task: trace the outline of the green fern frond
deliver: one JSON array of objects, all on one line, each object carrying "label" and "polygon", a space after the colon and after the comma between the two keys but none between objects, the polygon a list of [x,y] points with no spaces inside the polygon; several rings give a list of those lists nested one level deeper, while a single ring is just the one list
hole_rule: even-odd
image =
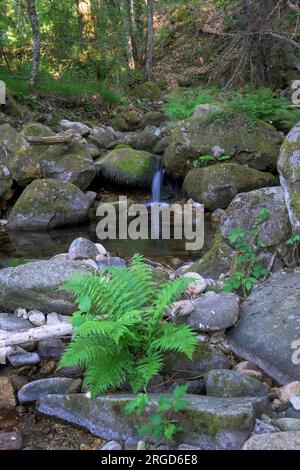
[{"label": "green fern frond", "polygon": [[152,342],[152,349],[160,351],[175,351],[183,353],[187,355],[191,360],[198,341],[196,336],[192,329],[187,325],[178,325],[170,323],[165,323],[161,326],[160,337],[156,339]]}]

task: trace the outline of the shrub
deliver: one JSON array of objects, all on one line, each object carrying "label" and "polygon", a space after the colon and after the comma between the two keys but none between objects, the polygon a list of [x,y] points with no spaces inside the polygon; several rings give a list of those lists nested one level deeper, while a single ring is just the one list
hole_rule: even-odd
[{"label": "shrub", "polygon": [[197,343],[197,337],[187,325],[178,325],[167,322],[164,318],[166,310],[186,289],[191,279],[181,278],[163,283],[155,281],[150,268],[139,255],[134,255],[130,268],[111,267],[102,275],[94,274],[89,276],[79,275],[73,277],[62,287],[74,293],[79,309],[72,318],[75,329],[72,340],[61,360],[60,367],[79,365],[86,368],[84,382],[90,389],[92,396],[105,392],[110,387],[117,387],[128,380],[134,393],[145,388],[151,379],[160,372],[163,366],[163,355],[165,351],[179,351],[191,358]]}]

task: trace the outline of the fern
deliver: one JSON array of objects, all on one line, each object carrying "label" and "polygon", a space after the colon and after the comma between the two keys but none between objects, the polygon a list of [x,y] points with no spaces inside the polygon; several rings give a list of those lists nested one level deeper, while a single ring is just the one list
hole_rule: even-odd
[{"label": "fern", "polygon": [[192,280],[191,278],[182,278],[159,285],[154,279],[151,269],[140,255],[135,255],[129,268],[111,267],[101,274],[77,275],[67,280],[63,288],[73,293],[79,309],[73,316],[74,335],[60,362],[61,367],[80,365],[85,368],[84,384],[90,389],[92,397],[105,392],[111,387],[115,388],[128,381],[134,392],[145,389],[150,380],[162,370],[164,364],[163,357],[165,351],[179,351],[191,358],[197,343],[196,335],[188,326],[169,323],[164,319],[166,311],[174,301],[178,299]]}]

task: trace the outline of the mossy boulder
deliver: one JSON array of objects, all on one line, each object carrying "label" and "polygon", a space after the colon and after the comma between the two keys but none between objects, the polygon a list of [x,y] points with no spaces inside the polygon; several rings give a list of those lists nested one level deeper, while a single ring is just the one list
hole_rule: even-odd
[{"label": "mossy boulder", "polygon": [[138,111],[134,109],[130,109],[120,113],[112,120],[111,125],[114,130],[124,132],[133,131],[139,128],[141,124],[142,116],[141,112]]},{"label": "mossy boulder", "polygon": [[8,168],[4,165],[0,163],[0,200],[2,196],[8,189],[10,189],[12,185],[12,180],[10,172]]},{"label": "mossy boulder", "polygon": [[150,187],[154,173],[157,167],[157,159],[147,152],[134,150],[130,148],[124,148],[120,149],[116,149],[108,153],[105,157],[101,158],[96,161],[100,173],[104,178],[121,185],[127,185],[137,187]]},{"label": "mossy boulder", "polygon": [[[271,188],[264,188],[246,193],[242,193],[237,195],[230,204],[221,220],[220,227],[221,233],[225,240],[228,240],[232,231],[238,227],[242,229],[247,233],[260,227],[257,240],[262,247],[266,248],[275,246],[286,240],[289,235],[291,229],[287,209],[285,203],[284,190],[280,187],[273,187]],[[269,213],[268,219],[262,224],[259,218],[259,214],[262,209],[267,209]]]},{"label": "mossy boulder", "polygon": [[8,124],[4,124],[0,126],[0,162],[9,168],[13,179],[19,185],[23,187],[25,186],[35,179],[42,178],[43,175],[39,160],[39,153],[41,150],[33,149],[26,140],[23,134],[19,133]]},{"label": "mossy boulder", "polygon": [[280,176],[281,185],[284,189],[286,204],[287,204],[290,220],[294,231],[300,232],[300,121],[289,133],[282,145],[278,162],[278,169]]},{"label": "mossy boulder", "polygon": [[[203,450],[232,449],[239,449],[250,435],[256,419],[264,413],[269,414],[270,410],[267,398],[220,398],[195,395],[185,395],[187,406],[184,410],[176,414],[176,419],[182,431],[179,436],[179,442],[187,442]],[[74,394],[72,395],[48,395],[41,397],[37,404],[38,412],[64,420],[87,429],[94,435],[106,440],[118,440],[125,441],[131,438],[136,438],[138,430],[145,421],[145,416],[126,415],[124,411],[126,404],[136,397],[130,394],[116,394],[100,396],[95,399],[88,398],[85,394]],[[153,415],[155,408],[153,404],[157,402],[159,394],[151,394],[150,399],[152,404],[146,412],[148,416]]]},{"label": "mossy boulder", "polygon": [[97,173],[96,167],[93,159],[88,149],[78,142],[74,142],[70,145],[50,146],[39,158],[40,163],[44,176],[48,178],[52,178],[71,183],[83,190],[87,189],[90,184],[95,177]]},{"label": "mossy boulder", "polygon": [[152,81],[148,81],[144,83],[139,85],[132,91],[132,95],[137,98],[140,99],[146,99],[153,102],[157,101],[161,98],[162,92],[157,83],[156,83]]},{"label": "mossy boulder", "polygon": [[210,278],[216,280],[218,280],[221,274],[227,273],[230,269],[231,265],[233,250],[224,240],[220,233],[217,233],[214,238],[210,249],[206,252],[204,256],[192,264],[188,271],[191,272],[197,272],[205,278]]},{"label": "mossy boulder", "polygon": [[33,230],[47,230],[76,224],[85,221],[88,217],[89,201],[87,197],[81,190],[71,183],[50,179],[43,180],[35,180],[24,190],[10,213],[7,226],[8,230],[20,231]]},{"label": "mossy boulder", "polygon": [[263,171],[274,171],[276,168],[280,145],[282,141],[282,134],[276,131],[274,127],[262,121],[258,121],[254,129],[242,116],[227,116],[224,113],[224,118],[220,119],[214,119],[213,116],[194,118],[190,118],[181,122],[174,128],[170,144],[165,153],[165,165],[169,174],[179,178],[184,178],[193,167],[193,162],[202,156],[214,154],[214,147],[219,147],[224,150],[224,154],[229,156],[235,161]]},{"label": "mossy boulder", "polygon": [[52,131],[49,127],[45,125],[40,123],[33,122],[25,125],[22,129],[20,135],[24,136],[25,138],[30,137],[50,137],[55,135],[54,131]]},{"label": "mossy boulder", "polygon": [[152,112],[147,112],[143,117],[141,124],[141,126],[143,129],[149,126],[159,127],[169,119],[167,115],[161,112],[155,111],[150,111]]},{"label": "mossy boulder", "polygon": [[271,173],[263,172],[244,166],[234,163],[220,163],[209,167],[193,169],[189,172],[184,180],[183,189],[186,195],[196,201],[204,204],[205,209],[212,211],[218,208],[226,208],[235,196],[241,192],[246,192],[268,186],[274,186],[276,183],[276,179]]},{"label": "mossy boulder", "polygon": [[147,126],[143,131],[137,134],[136,142],[134,143],[134,147],[139,150],[151,151],[154,152],[154,150],[161,137],[161,135],[160,130],[155,127],[151,126]]},{"label": "mossy boulder", "polygon": [[205,382],[207,395],[211,396],[227,398],[238,397],[250,397],[267,396],[268,392],[268,388],[256,379],[245,375],[237,371],[225,370],[211,370],[205,377]]}]

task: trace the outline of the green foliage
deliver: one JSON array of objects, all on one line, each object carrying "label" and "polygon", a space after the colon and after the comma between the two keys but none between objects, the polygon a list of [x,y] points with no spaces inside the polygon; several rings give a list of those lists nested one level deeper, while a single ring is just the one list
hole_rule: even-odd
[{"label": "green foliage", "polygon": [[214,96],[217,92],[217,90],[212,88],[205,90],[200,88],[196,88],[191,90],[177,91],[170,93],[167,97],[167,102],[164,108],[164,111],[173,118],[181,120],[189,118],[193,113],[196,107],[197,106],[203,104],[214,104],[216,100]]},{"label": "green foliage", "polygon": [[183,385],[181,386],[177,386],[173,391],[172,395],[162,395],[158,397],[157,401],[153,402],[148,394],[138,394],[135,399],[128,403],[125,408],[125,414],[129,415],[134,413],[138,416],[142,415],[149,409],[154,410],[153,414],[145,416],[145,423],[140,428],[138,433],[142,436],[150,436],[156,440],[161,439],[168,441],[173,441],[177,433],[181,431],[176,419],[176,414],[186,409],[188,403],[184,400],[184,396],[187,391],[187,385]]},{"label": "green foliage", "polygon": [[216,157],[212,155],[204,155],[193,161],[193,166],[196,168],[202,167],[204,163],[204,165],[208,165],[212,162],[216,163],[217,162],[222,162],[230,160],[231,157],[227,155],[223,155],[219,157]]},{"label": "green foliage", "polygon": [[105,392],[111,387],[116,387],[128,380],[134,392],[145,388],[151,379],[160,372],[163,366],[163,355],[165,351],[179,351],[191,358],[197,343],[197,337],[187,325],[178,325],[164,321],[165,311],[186,289],[191,280],[182,278],[158,284],[151,273],[151,269],[139,255],[135,255],[129,268],[110,267],[103,275],[94,274],[90,276],[81,275],[72,277],[62,288],[74,293],[79,310],[72,318],[75,329],[72,340],[61,361],[60,367],[80,365],[86,369],[84,382],[90,389],[93,396]]},{"label": "green foliage", "polygon": [[293,264],[295,265],[299,265],[300,263],[300,234],[294,233],[287,241],[287,245],[291,246],[292,248],[292,252]]},{"label": "green foliage", "polygon": [[259,228],[246,232],[239,228],[233,230],[229,237],[229,241],[236,251],[236,255],[232,270],[231,277],[224,281],[224,291],[229,292],[233,291],[240,292],[245,296],[250,293],[254,285],[263,277],[268,275],[269,271],[261,265],[257,251],[260,245],[257,239],[262,225],[269,217],[269,209],[263,208],[258,215],[257,219]]},{"label": "green foliage", "polygon": [[254,123],[259,119],[269,122],[276,121],[280,121],[283,123],[293,125],[300,119],[300,111],[294,108],[291,108],[291,102],[286,98],[278,95],[270,88],[262,88],[256,91],[247,90],[243,92],[234,92],[230,95],[228,103],[231,110],[234,114],[241,114],[245,116],[250,123]]},{"label": "green foliage", "polygon": [[25,258],[10,258],[7,263],[8,267],[15,267],[29,263],[32,260]]}]

